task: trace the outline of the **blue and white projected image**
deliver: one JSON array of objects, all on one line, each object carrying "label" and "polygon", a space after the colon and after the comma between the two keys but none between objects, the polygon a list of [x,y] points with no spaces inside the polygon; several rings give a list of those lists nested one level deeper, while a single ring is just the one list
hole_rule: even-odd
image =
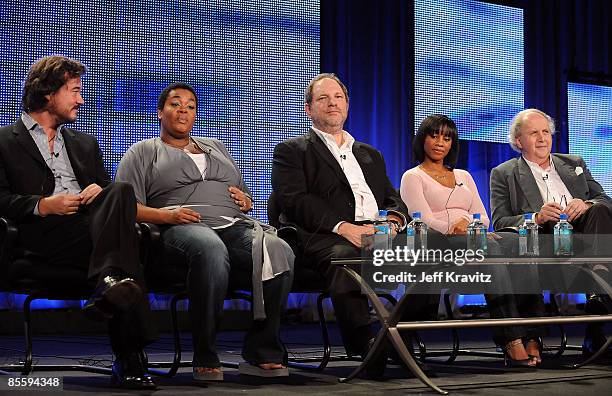
[{"label": "blue and white projected image", "polygon": [[612,195],[612,87],[608,86],[572,83],[568,83],[568,113],[569,135],[569,153],[582,156],[594,178],[600,183],[608,195]]},{"label": "blue and white projected image", "polygon": [[83,78],[85,103],[74,126],[80,131],[97,135],[107,168],[112,172],[128,147],[136,142],[159,134],[156,112],[157,98],[164,86],[176,80],[194,85],[199,97],[199,106],[194,135],[218,138],[224,142],[237,162],[255,198],[254,216],[266,221],[266,202],[270,192],[271,157],[275,144],[285,139],[305,132],[310,124],[303,110],[303,91],[309,80],[319,72],[319,0],[301,0],[286,2],[255,0],[235,2],[217,1],[102,1],[46,0],[13,2],[0,0],[0,32],[3,44],[3,55],[0,61],[0,124],[6,125],[15,121],[20,113],[21,90],[29,65],[43,56],[60,53],[87,64],[88,72]]},{"label": "blue and white projected image", "polygon": [[[12,124],[19,117],[22,88],[29,66],[38,59],[51,54],[61,54],[82,61],[89,69],[83,80],[84,105],[74,126],[79,131],[96,135],[103,153],[106,167],[112,174],[126,149],[136,141],[160,135],[156,112],[157,96],[170,82],[181,81],[194,85],[199,97],[199,109],[193,135],[217,138],[224,142],[239,166],[254,196],[254,216],[266,222],[266,202],[271,191],[270,180],[273,148],[279,141],[305,133],[310,124],[303,110],[303,92],[309,80],[319,72],[319,0],[299,0],[280,2],[272,0],[210,1],[79,0],[28,0],[16,2],[0,0],[0,36],[2,40],[2,56],[0,63],[0,125]],[[20,306],[17,296],[0,293],[0,309]],[[49,302],[37,300],[33,307],[53,307]]]},{"label": "blue and white projected image", "polygon": [[443,0],[439,1],[415,0],[415,130],[424,118],[432,113],[442,113],[452,118],[457,123],[460,139],[506,143],[507,131],[512,118],[524,106],[524,77],[523,10],[474,0]]}]

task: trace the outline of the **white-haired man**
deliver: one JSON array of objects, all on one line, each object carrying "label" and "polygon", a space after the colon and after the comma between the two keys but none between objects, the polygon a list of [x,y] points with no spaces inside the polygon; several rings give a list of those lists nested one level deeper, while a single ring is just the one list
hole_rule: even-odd
[{"label": "white-haired man", "polygon": [[[521,153],[520,157],[508,160],[492,170],[490,180],[491,193],[490,198],[493,224],[495,230],[507,227],[516,227],[523,223],[523,214],[533,213],[535,221],[541,228],[542,233],[551,233],[561,214],[565,213],[576,232],[587,234],[608,235],[612,234],[612,199],[606,195],[601,185],[593,178],[581,156],[565,154],[551,154],[552,136],[555,132],[555,124],[551,117],[538,109],[527,109],[518,113],[514,118],[510,128],[509,143],[515,151]],[[589,325],[586,330],[583,352],[589,354],[595,352],[605,341],[601,325]],[[608,296],[588,295],[587,312],[600,314],[610,312],[610,301]],[[605,277],[609,277],[607,266],[599,266],[594,269]],[[601,254],[606,254],[604,243],[591,247]]]}]

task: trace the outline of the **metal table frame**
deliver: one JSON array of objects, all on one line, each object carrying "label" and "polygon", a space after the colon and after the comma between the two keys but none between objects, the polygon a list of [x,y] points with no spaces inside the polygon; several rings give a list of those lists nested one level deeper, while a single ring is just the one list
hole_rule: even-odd
[{"label": "metal table frame", "polygon": [[[332,265],[337,265],[343,270],[361,287],[363,292],[371,303],[380,322],[381,327],[369,352],[364,360],[348,377],[338,379],[343,383],[350,381],[362,372],[381,351],[385,338],[388,338],[391,344],[406,365],[417,378],[431,389],[445,396],[449,392],[440,388],[426,375],[410,353],[399,333],[400,330],[423,330],[497,327],[521,325],[539,325],[585,323],[603,323],[612,321],[612,314],[604,315],[586,315],[566,317],[536,317],[520,318],[486,319],[452,320],[430,321],[400,322],[401,316],[409,302],[410,288],[408,288],[397,304],[390,312],[380,300],[375,292],[351,266],[363,264],[365,259],[332,259]],[[528,262],[542,264],[557,264],[561,263],[580,264],[590,264],[598,261],[608,263],[610,259],[592,258],[534,258],[530,257]],[[582,362],[571,367],[578,368],[591,363],[600,357],[612,343],[612,337],[607,337],[607,341],[594,355]],[[598,285],[602,287],[608,295],[612,297],[612,288],[593,271],[588,271]],[[506,264],[513,261],[506,259],[487,259],[476,264]],[[512,259],[519,263],[524,263],[526,259]]]}]

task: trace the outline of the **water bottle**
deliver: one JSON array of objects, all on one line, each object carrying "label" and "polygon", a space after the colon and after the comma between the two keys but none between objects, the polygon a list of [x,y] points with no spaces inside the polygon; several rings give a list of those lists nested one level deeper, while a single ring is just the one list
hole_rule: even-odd
[{"label": "water bottle", "polygon": [[532,213],[525,213],[524,216],[524,223],[519,226],[519,256],[539,256],[538,230],[538,225],[534,222]]},{"label": "water bottle", "polygon": [[377,217],[374,223],[375,232],[374,239],[374,249],[390,249],[392,240],[391,235],[391,231],[390,224],[388,220],[388,214],[387,210],[379,210]]},{"label": "water bottle", "polygon": [[427,232],[428,228],[426,224],[421,220],[421,212],[414,212],[412,215],[413,220],[408,224],[406,228],[407,236],[407,248],[410,250],[423,250],[423,251],[427,249]]},{"label": "water bottle", "polygon": [[568,217],[567,214],[561,214],[559,222],[554,226],[554,254],[557,256],[571,256],[573,252],[572,245],[572,241],[573,227],[567,220]]},{"label": "water bottle", "polygon": [[467,249],[473,251],[482,250],[486,256],[487,253],[487,229],[484,224],[481,220],[481,213],[473,213],[473,220],[467,227]]}]

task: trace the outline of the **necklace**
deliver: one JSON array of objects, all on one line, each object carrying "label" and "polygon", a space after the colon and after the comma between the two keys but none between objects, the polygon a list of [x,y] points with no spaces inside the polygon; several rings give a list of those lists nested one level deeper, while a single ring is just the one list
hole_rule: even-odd
[{"label": "necklace", "polygon": [[444,174],[440,174],[439,172],[431,170],[426,168],[421,165],[420,167],[429,175],[434,178],[439,180],[443,180],[447,178],[448,177],[448,173]]},{"label": "necklace", "polygon": [[191,136],[188,141],[185,145],[181,146],[174,145],[167,142],[162,139],[161,139],[163,143],[174,148],[179,149],[184,151],[189,152],[188,148],[192,145],[192,141]]}]

